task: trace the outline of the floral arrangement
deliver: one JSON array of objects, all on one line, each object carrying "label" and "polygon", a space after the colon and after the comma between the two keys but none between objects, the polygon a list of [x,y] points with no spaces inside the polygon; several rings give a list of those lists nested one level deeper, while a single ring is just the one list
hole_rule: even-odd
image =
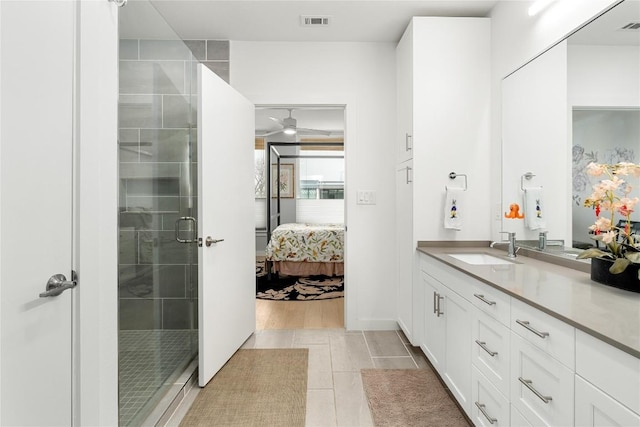
[{"label": "floral arrangement", "polygon": [[[584,206],[593,208],[596,216],[596,222],[589,227],[593,234],[592,238],[603,243],[606,250],[595,248],[587,249],[578,256],[579,259],[590,258],[608,258],[614,261],[609,270],[613,275],[623,272],[631,263],[640,264],[640,236],[631,233],[630,218],[636,204],[640,201],[638,197],[628,197],[633,187],[620,176],[640,176],[640,165],[627,162],[622,162],[615,164],[600,164],[592,162],[587,167],[587,173],[592,176],[603,177],[593,188],[593,193],[585,199]],[[616,225],[616,214],[620,215],[624,221]]]}]

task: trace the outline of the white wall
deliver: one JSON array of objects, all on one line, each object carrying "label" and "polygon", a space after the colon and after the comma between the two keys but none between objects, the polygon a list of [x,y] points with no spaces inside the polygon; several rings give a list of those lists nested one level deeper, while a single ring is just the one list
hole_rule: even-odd
[{"label": "white wall", "polygon": [[[345,320],[347,329],[396,329],[396,294],[394,260],[395,252],[395,159],[396,95],[395,72],[395,43],[307,43],[285,42],[243,42],[233,41],[231,47],[231,85],[256,104],[305,105],[323,104],[346,105],[345,120],[346,222],[348,229],[346,236],[346,315]],[[377,205],[356,205],[356,190],[376,190]]]},{"label": "white wall", "polygon": [[599,0],[577,1],[566,0],[554,3],[547,9],[532,18],[527,14],[532,1],[500,1],[491,12],[492,26],[492,118],[491,171],[492,189],[491,198],[494,212],[492,224],[493,238],[498,239],[502,238],[497,232],[501,230],[503,220],[499,217],[502,207],[501,192],[501,82],[503,78],[553,45],[612,5],[618,3],[618,0]]},{"label": "white wall", "polygon": [[80,280],[75,301],[78,319],[75,331],[79,345],[77,354],[78,374],[75,382],[77,403],[74,416],[77,425],[112,426],[118,423],[118,252],[117,238],[118,174],[117,115],[118,93],[118,8],[114,3],[98,1],[89,2],[81,1],[79,5],[80,39],[78,46],[78,72],[76,107],[76,139],[78,143],[77,155],[76,218],[75,264]]}]

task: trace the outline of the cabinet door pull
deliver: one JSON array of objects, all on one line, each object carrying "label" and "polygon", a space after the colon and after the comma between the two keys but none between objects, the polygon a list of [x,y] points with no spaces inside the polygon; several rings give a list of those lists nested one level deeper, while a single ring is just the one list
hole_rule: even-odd
[{"label": "cabinet door pull", "polygon": [[489,350],[486,346],[486,342],[482,342],[478,340],[475,340],[476,343],[485,351],[492,357],[493,357],[499,353]]},{"label": "cabinet door pull", "polygon": [[524,378],[520,377],[517,379],[523,384],[541,400],[546,404],[548,404],[551,400],[552,402],[552,397],[550,396],[545,396],[535,389],[532,384],[532,380],[522,379]]},{"label": "cabinet door pull", "polygon": [[481,412],[489,422],[491,424],[493,424],[498,421],[496,418],[491,418],[493,417],[489,416],[485,409],[486,405],[484,404],[480,404],[480,403],[476,401],[475,404]]},{"label": "cabinet door pull", "polygon": [[528,321],[523,321],[516,319],[516,322],[531,332],[544,339],[545,338],[549,336],[549,332],[541,332],[530,326],[530,322]]},{"label": "cabinet door pull", "polygon": [[[412,135],[408,134],[410,133],[405,133],[405,151],[409,151],[412,150]],[[411,145],[410,143],[411,140]]]},{"label": "cabinet door pull", "polygon": [[479,299],[483,302],[491,306],[497,304],[495,303],[497,302],[488,300],[483,296],[485,295],[478,294],[474,294],[475,297]]},{"label": "cabinet door pull", "polygon": [[440,303],[444,298],[438,294],[437,297],[437,317],[439,317],[445,313],[440,310],[440,307],[441,309]]},{"label": "cabinet door pull", "polygon": [[408,184],[413,182],[412,175],[412,168],[408,166],[406,168],[406,183]]},{"label": "cabinet door pull", "polygon": [[437,294],[434,290],[433,295],[433,313],[436,314],[437,314],[438,311],[437,306]]}]

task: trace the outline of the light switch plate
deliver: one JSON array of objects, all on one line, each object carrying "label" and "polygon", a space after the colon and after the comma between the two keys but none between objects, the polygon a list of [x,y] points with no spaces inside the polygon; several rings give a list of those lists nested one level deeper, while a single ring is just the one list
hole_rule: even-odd
[{"label": "light switch plate", "polygon": [[375,191],[367,190],[358,190],[357,193],[357,204],[366,205],[375,205],[376,203],[376,193]]}]

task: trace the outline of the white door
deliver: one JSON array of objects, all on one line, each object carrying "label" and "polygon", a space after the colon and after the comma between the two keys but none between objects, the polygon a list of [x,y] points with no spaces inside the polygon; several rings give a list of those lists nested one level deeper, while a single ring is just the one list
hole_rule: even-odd
[{"label": "white door", "polygon": [[72,180],[74,25],[74,1],[2,1],[0,7],[0,96],[0,329],[0,425],[68,426],[72,424],[72,308],[74,289],[67,290],[58,296],[40,297],[50,276],[63,273],[70,280],[72,265]]},{"label": "white door", "polygon": [[198,65],[198,213],[199,217],[198,234],[203,241],[199,251],[199,383],[203,387],[255,330],[255,248],[253,166],[255,132],[254,128],[255,106],[203,65]]}]

